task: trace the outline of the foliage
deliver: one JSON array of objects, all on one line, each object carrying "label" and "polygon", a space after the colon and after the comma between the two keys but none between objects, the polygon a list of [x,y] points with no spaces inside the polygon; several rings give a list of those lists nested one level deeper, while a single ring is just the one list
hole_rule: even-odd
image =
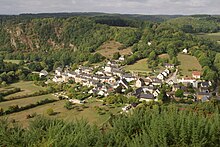
[{"label": "foliage", "polygon": [[32,121],[27,129],[24,129],[15,124],[10,124],[7,120],[3,119],[0,120],[0,146],[43,146],[41,145],[50,146],[218,146],[220,142],[219,135],[220,128],[219,123],[219,103],[216,101],[205,103],[200,103],[189,106],[175,105],[172,104],[168,105],[159,105],[145,106],[138,108],[131,114],[126,114],[112,115],[108,121],[99,128],[96,126],[90,125],[86,122],[82,120],[68,123],[58,119],[51,119],[43,117],[37,117]]},{"label": "foliage", "polygon": [[184,95],[184,91],[182,89],[178,89],[175,93],[175,96],[178,97],[182,98]]},{"label": "foliage", "polygon": [[48,108],[46,112],[48,115],[54,115],[54,110],[52,108]]}]

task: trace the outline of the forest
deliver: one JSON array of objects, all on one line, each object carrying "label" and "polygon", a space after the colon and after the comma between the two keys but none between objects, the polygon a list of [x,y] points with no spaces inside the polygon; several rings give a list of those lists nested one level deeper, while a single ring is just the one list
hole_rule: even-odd
[{"label": "forest", "polygon": [[111,117],[104,123],[101,126],[91,125],[85,120],[79,120],[75,122],[68,123],[62,120],[48,118],[40,116],[35,118],[30,124],[28,128],[23,128],[15,123],[11,124],[7,119],[0,119],[0,146],[132,146],[179,146],[218,146],[220,143],[219,135],[220,131],[219,119],[220,119],[219,111],[220,105],[218,101],[213,100],[206,103],[198,103],[190,105],[162,104],[156,104],[152,103],[144,104],[130,113],[126,114],[111,115]]}]

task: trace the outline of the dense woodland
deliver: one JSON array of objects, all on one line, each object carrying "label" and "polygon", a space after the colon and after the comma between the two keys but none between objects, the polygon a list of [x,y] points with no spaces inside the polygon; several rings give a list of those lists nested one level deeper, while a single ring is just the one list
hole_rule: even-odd
[{"label": "dense woodland", "polygon": [[80,120],[76,122],[68,123],[61,120],[44,118],[45,117],[36,117],[36,119],[30,123],[29,128],[21,128],[19,125],[13,124],[13,126],[5,119],[0,120],[0,146],[132,146],[189,146],[219,146],[220,142],[219,134],[220,130],[219,120],[220,118],[219,111],[220,106],[218,102],[214,100],[207,103],[202,103],[194,104],[189,106],[185,105],[177,105],[169,104],[161,105],[150,103],[152,104],[144,104],[130,114],[126,114],[112,115],[107,122],[100,126],[89,125],[85,120]]}]

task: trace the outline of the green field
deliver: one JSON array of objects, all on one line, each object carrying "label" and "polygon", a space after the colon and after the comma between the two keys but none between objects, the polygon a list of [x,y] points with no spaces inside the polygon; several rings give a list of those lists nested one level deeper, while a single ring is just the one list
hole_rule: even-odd
[{"label": "green field", "polygon": [[24,98],[22,99],[12,100],[4,102],[0,102],[0,108],[4,108],[2,109],[7,110],[9,106],[16,105],[18,105],[20,107],[25,106],[29,104],[34,104],[39,101],[42,100],[47,99],[45,98],[52,99],[57,99],[56,97],[51,94],[46,95],[39,96]]},{"label": "green field", "polygon": [[214,41],[218,41],[216,42],[220,43],[220,32],[216,33],[207,33],[197,34],[197,36],[198,36],[209,39],[210,39]]},{"label": "green field", "polygon": [[189,76],[189,78],[192,74],[192,70],[197,71],[201,71],[202,69],[202,68],[198,61],[196,57],[190,56],[192,55],[179,54],[178,57],[178,61],[180,61],[179,69],[182,75],[185,76]]},{"label": "green field", "polygon": [[21,88],[21,92],[20,92],[7,96],[6,99],[10,97],[16,96],[19,95],[31,94],[40,90],[44,90],[45,88],[38,86],[35,85],[33,81],[27,81],[29,82],[23,81],[9,85],[9,89],[10,87]]},{"label": "green field", "polygon": [[[79,111],[75,108],[71,110],[66,110],[68,109],[64,108],[65,100],[61,100],[63,101],[54,102],[54,103],[47,104],[30,109],[23,111],[7,115],[8,119],[11,120],[13,119],[17,121],[25,127],[28,126],[29,120],[27,119],[26,118],[27,115],[35,113],[42,115],[49,116],[46,114],[46,110],[50,108],[52,108],[56,114],[56,115],[50,117],[58,118],[59,119],[63,119],[68,122],[83,119],[87,120],[89,123],[94,124],[100,125],[108,119],[110,115],[111,114],[107,113],[103,115],[99,115],[95,109],[94,106],[97,106],[102,107],[106,109],[109,109],[109,112],[116,114],[119,111],[121,111],[121,107],[111,108],[106,107],[108,106],[102,106],[102,102],[98,102],[88,103],[84,105],[89,107],[87,108],[83,108],[82,111]],[[78,107],[82,108],[82,105],[74,105],[74,107]]]},{"label": "green field", "polygon": [[125,66],[124,70],[126,71],[137,72],[147,72],[151,71],[148,67],[147,63],[147,59],[143,59],[141,60],[140,60],[135,63],[134,64]]}]

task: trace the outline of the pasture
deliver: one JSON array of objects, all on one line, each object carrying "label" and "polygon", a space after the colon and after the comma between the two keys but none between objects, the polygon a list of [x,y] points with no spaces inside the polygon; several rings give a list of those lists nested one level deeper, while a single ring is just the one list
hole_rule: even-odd
[{"label": "pasture", "polygon": [[201,71],[202,69],[202,68],[196,57],[191,56],[191,55],[180,54],[179,53],[178,58],[179,63],[180,61],[179,70],[182,76],[186,76],[191,77],[192,73],[192,71]]}]

